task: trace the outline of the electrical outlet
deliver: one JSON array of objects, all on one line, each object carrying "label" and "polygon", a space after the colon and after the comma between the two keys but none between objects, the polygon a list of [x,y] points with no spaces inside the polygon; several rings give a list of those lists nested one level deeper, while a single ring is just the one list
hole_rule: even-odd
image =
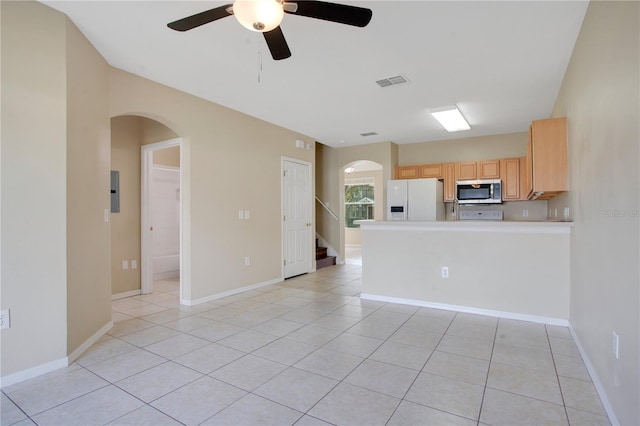
[{"label": "electrical outlet", "polygon": [[249,220],[250,218],[250,211],[248,210],[244,210],[244,216],[245,220]]},{"label": "electrical outlet", "polygon": [[250,266],[251,262],[250,256],[246,256],[244,259],[245,266]]},{"label": "electrical outlet", "polygon": [[448,278],[449,276],[449,271],[448,267],[445,266],[441,268],[441,272],[442,278]]},{"label": "electrical outlet", "polygon": [[556,217],[557,219],[558,215],[558,210],[556,207],[554,210],[554,217]]},{"label": "electrical outlet", "polygon": [[10,313],[9,309],[5,309],[5,310],[0,311],[0,329],[3,329],[10,328]]},{"label": "electrical outlet", "polygon": [[565,207],[564,210],[564,218],[567,219],[569,218],[570,214],[570,212],[569,207]]},{"label": "electrical outlet", "polygon": [[524,218],[525,217],[528,217],[528,210],[526,209],[524,209],[522,214]]},{"label": "electrical outlet", "polygon": [[122,269],[125,270],[129,269],[129,262],[127,260],[123,260],[122,263]]},{"label": "electrical outlet", "polygon": [[137,260],[131,260],[130,266],[131,264],[131,269],[137,269]]},{"label": "electrical outlet", "polygon": [[239,220],[243,220],[244,218],[244,210],[239,210],[238,213],[238,218]]},{"label": "electrical outlet", "polygon": [[612,332],[613,341],[612,339],[613,347],[613,353],[615,357],[615,359],[619,359],[619,336],[616,332]]}]

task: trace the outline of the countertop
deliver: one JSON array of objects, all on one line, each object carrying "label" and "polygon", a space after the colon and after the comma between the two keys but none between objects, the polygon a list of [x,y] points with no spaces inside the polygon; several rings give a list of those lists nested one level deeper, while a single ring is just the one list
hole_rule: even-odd
[{"label": "countertop", "polygon": [[570,233],[573,222],[551,221],[498,221],[480,220],[478,221],[466,220],[464,221],[422,221],[418,222],[404,221],[357,221],[360,225],[363,231],[373,230],[374,231],[390,230],[397,231],[443,231],[466,232],[487,232],[510,233]]}]

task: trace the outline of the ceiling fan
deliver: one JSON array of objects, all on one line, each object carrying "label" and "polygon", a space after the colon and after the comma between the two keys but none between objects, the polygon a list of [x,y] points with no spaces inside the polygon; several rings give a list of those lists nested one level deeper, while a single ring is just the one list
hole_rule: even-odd
[{"label": "ceiling fan", "polygon": [[186,31],[229,16],[233,14],[243,26],[253,31],[262,32],[274,60],[281,60],[290,57],[291,53],[280,26],[284,13],[297,15],[360,27],[364,27],[371,21],[372,13],[370,9],[347,5],[320,1],[303,0],[292,2],[281,0],[235,0],[234,4],[228,4],[177,20],[168,24],[169,28],[178,31]]}]

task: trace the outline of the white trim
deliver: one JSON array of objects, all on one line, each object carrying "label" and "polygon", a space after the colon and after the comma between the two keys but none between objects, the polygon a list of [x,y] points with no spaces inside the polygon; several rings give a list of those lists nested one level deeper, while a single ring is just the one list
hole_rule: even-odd
[{"label": "white trim", "polygon": [[173,171],[178,172],[180,171],[180,167],[173,166],[153,163],[152,168],[160,170]]},{"label": "white trim", "polygon": [[616,416],[612,406],[594,368],[583,347],[572,324],[569,322],[569,330],[577,347],[580,354],[602,403],[611,424],[615,426],[620,424]]},{"label": "white trim", "polygon": [[424,307],[428,307],[438,309],[475,314],[494,317],[526,321],[544,324],[562,326],[569,326],[569,321],[565,319],[526,314],[501,311],[456,305],[445,304],[412,299],[408,299],[361,293],[360,298],[366,300],[370,300]]},{"label": "white trim", "polygon": [[394,221],[358,221],[363,231],[443,231],[505,233],[562,234],[570,234],[572,222],[515,222],[493,221],[444,221],[422,222]]},{"label": "white trim", "polygon": [[110,330],[113,326],[113,321],[110,321],[88,339],[84,342],[67,357],[67,364],[70,365],[76,360],[88,349]]},{"label": "white trim", "polygon": [[53,361],[13,373],[6,376],[0,377],[0,388],[4,388],[51,372],[68,366],[68,357],[64,357]]},{"label": "white trim", "polygon": [[165,272],[161,273],[155,274],[154,275],[153,277],[154,281],[160,280],[173,279],[178,278],[179,280],[180,273],[179,275],[179,270],[174,270]]},{"label": "white trim", "polygon": [[137,290],[133,290],[125,292],[118,293],[112,295],[112,301],[134,296],[140,295],[141,294],[141,290],[139,289]]},{"label": "white trim", "polygon": [[285,281],[282,277],[271,280],[234,289],[193,300],[182,299],[180,303],[188,306],[192,306],[212,301],[231,296],[248,291],[263,287],[270,285],[279,283]]}]

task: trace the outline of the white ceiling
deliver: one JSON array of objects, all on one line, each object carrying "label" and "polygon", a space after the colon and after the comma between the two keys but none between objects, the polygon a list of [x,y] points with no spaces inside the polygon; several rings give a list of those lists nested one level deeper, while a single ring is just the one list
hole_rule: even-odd
[{"label": "white ceiling", "polygon": [[[324,144],[335,147],[389,141],[400,144],[526,131],[532,119],[549,118],[587,7],[587,1],[341,1],[372,9],[373,17],[368,27],[360,28],[286,14],[281,26],[293,56],[280,62],[272,60],[262,35],[244,29],[232,16],[183,33],[167,29],[168,22],[231,2],[209,1],[147,1],[43,1],[48,5],[66,14],[112,66],[198,96],[311,137]],[[428,109],[456,103],[472,126],[472,130],[448,134],[428,113]],[[410,82],[381,89],[375,81],[401,74]],[[377,136],[361,137],[364,132],[377,132]]]}]

